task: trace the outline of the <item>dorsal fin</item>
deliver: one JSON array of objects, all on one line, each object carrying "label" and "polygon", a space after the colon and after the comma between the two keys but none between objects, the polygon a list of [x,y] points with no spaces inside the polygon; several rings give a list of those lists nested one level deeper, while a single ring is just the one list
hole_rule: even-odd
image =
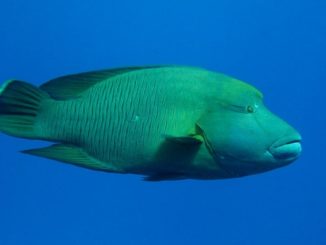
[{"label": "dorsal fin", "polygon": [[159,68],[163,66],[146,66],[142,67],[130,67],[111,69],[83,73],[64,76],[49,81],[40,86],[41,89],[49,94],[52,98],[60,100],[65,100],[78,97],[78,95],[87,90],[91,87],[97,83],[108,79],[121,74],[126,73],[137,70],[156,68]]}]

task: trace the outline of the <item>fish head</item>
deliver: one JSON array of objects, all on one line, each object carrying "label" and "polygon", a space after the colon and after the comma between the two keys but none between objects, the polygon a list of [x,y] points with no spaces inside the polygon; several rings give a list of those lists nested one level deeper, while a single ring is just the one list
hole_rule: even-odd
[{"label": "fish head", "polygon": [[204,138],[206,146],[217,164],[231,177],[237,177],[254,174],[267,171],[287,165],[297,159],[301,152],[301,136],[294,128],[270,111],[263,103],[262,94],[251,86],[241,82],[230,88],[231,92],[218,97],[216,102],[212,108],[198,121],[197,125]]}]

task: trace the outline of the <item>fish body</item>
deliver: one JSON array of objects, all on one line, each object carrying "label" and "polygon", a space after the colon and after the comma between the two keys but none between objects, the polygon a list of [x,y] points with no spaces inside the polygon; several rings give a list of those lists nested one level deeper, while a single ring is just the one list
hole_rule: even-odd
[{"label": "fish body", "polygon": [[[228,154],[217,153],[226,143],[215,139],[222,139],[224,133],[233,134],[226,126],[239,119],[233,114],[246,115],[240,111],[243,106],[251,105],[251,110],[256,110],[262,98],[261,93],[253,87],[236,79],[217,73],[198,68],[175,66],[154,66],[152,67],[141,67],[123,68],[84,73],[62,77],[49,81],[38,88],[21,81],[10,81],[3,86],[0,93],[0,131],[14,136],[51,141],[58,143],[49,147],[24,151],[26,153],[61,161],[92,169],[120,173],[132,173],[146,175],[148,180],[187,179],[211,179],[236,177],[266,171],[282,165],[264,167],[241,166],[230,159]],[[299,135],[284,122],[276,119],[295,139],[296,143],[300,141]],[[235,146],[228,145],[226,151]],[[233,168],[227,167],[230,162]]]}]

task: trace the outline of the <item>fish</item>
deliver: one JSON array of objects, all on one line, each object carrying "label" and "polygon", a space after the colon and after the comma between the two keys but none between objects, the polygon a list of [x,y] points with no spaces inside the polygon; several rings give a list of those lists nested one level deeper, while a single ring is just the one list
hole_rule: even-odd
[{"label": "fish", "polygon": [[42,148],[25,150],[23,153],[71,164],[85,168],[113,173],[142,175],[146,181],[180,180],[189,179],[206,180],[236,178],[261,173],[285,166],[296,160],[301,155],[301,135],[290,125],[270,111],[263,103],[263,94],[253,86],[235,78],[203,68],[173,65],[128,67],[109,69],[63,76],[49,81],[38,87],[20,80],[9,80],[0,87],[0,132],[15,137],[48,141],[53,144]]}]

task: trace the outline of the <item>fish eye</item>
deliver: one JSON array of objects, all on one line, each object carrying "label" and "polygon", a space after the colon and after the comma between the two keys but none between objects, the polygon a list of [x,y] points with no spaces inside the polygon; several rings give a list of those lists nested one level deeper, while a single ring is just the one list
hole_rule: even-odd
[{"label": "fish eye", "polygon": [[246,108],[248,113],[253,113],[254,111],[254,110],[253,106],[249,105],[250,106],[246,106],[248,107]]},{"label": "fish eye", "polygon": [[247,113],[253,113],[257,110],[258,106],[256,105],[253,106],[251,105],[247,106],[246,109]]}]

